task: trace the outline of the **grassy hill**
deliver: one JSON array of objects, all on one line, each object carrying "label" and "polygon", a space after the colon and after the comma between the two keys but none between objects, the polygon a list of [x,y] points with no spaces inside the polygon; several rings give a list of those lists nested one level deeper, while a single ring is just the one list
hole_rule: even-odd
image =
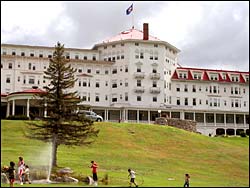
[{"label": "grassy hill", "polygon": [[[58,165],[61,167],[69,167],[74,171],[74,175],[91,175],[90,161],[95,160],[99,165],[99,170],[98,174],[101,179],[106,174],[108,174],[110,182],[109,186],[128,186],[128,168],[134,169],[138,174],[136,179],[141,186],[156,187],[156,186],[171,187],[182,187],[184,183],[184,174],[187,173],[191,174],[190,186],[195,187],[249,187],[249,138],[233,137],[226,138],[220,137],[209,137],[166,126],[142,124],[112,123],[101,122],[94,124],[100,131],[98,138],[92,145],[80,147],[75,147],[59,146],[58,151]],[[29,140],[23,136],[23,131],[26,127],[24,121],[19,121],[1,120],[1,165],[8,165],[11,160],[18,162],[18,156],[23,156],[26,163],[34,167],[38,164],[44,163],[40,156],[48,153],[49,145],[36,140]]]}]

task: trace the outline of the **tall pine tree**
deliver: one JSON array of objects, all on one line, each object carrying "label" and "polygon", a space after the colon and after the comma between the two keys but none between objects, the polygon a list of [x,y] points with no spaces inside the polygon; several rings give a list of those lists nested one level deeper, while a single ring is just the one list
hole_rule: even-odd
[{"label": "tall pine tree", "polygon": [[69,60],[65,58],[64,49],[64,45],[62,45],[58,42],[53,53],[53,57],[50,61],[49,68],[45,72],[45,78],[50,81],[49,86],[44,87],[46,92],[39,94],[39,103],[44,107],[42,108],[48,112],[48,117],[44,117],[41,122],[29,122],[29,132],[25,135],[30,138],[41,140],[45,142],[52,142],[52,165],[53,167],[57,166],[57,152],[58,146],[62,144],[65,145],[73,146],[89,144],[93,142],[93,137],[97,137],[99,130],[94,129],[92,121],[76,114],[77,108],[77,104],[81,103],[80,97],[77,96],[77,91],[71,91],[77,79],[74,78],[74,73],[77,71],[69,65]]}]

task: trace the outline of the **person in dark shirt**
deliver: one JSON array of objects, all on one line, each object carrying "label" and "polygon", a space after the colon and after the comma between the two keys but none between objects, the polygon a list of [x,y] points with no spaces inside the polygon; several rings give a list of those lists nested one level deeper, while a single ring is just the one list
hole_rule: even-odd
[{"label": "person in dark shirt", "polygon": [[14,169],[15,164],[12,160],[10,163],[10,167],[8,168],[6,172],[10,175],[9,176],[10,187],[13,187],[15,178],[15,167]]},{"label": "person in dark shirt", "polygon": [[185,180],[184,187],[189,187],[189,183],[190,175],[189,174],[185,174]]}]

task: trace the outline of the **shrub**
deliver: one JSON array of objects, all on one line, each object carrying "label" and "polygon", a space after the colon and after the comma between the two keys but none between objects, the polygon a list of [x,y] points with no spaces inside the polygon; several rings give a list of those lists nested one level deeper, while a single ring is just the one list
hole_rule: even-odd
[{"label": "shrub", "polygon": [[246,137],[246,133],[243,131],[241,131],[240,134],[241,137]]},{"label": "shrub", "polygon": [[9,120],[29,120],[29,118],[27,116],[23,115],[13,115],[15,116],[11,115],[6,118]]}]

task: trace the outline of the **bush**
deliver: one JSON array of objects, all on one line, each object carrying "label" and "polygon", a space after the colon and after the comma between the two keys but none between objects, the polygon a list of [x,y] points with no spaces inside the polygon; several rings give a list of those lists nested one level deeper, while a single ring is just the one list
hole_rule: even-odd
[{"label": "bush", "polygon": [[246,133],[243,131],[241,131],[240,134],[241,137],[246,137]]},{"label": "bush", "polygon": [[27,116],[23,115],[13,115],[15,116],[11,115],[6,118],[9,120],[29,120],[29,118]]}]

